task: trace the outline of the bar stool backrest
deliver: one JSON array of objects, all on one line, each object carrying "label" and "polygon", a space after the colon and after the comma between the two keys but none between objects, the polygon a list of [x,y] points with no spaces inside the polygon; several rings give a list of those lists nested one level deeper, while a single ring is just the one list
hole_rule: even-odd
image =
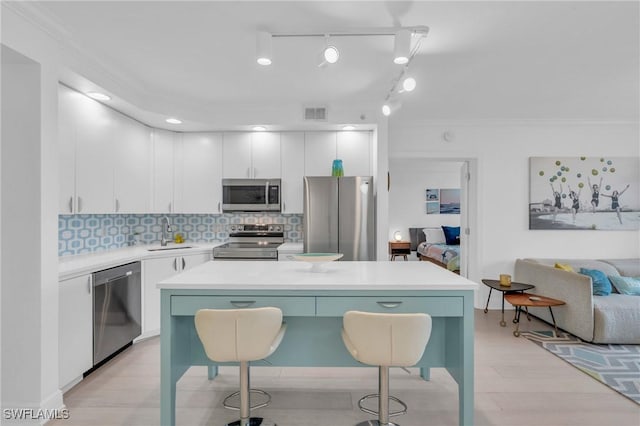
[{"label": "bar stool backrest", "polygon": [[422,313],[408,314],[394,314],[347,311],[343,318],[343,339],[348,350],[355,359],[364,364],[382,366],[407,367],[415,365],[422,357],[431,333],[432,321],[430,316]]},{"label": "bar stool backrest", "polygon": [[237,309],[202,309],[196,312],[195,319],[195,328],[205,350],[207,357],[213,361],[220,362],[234,362],[255,361],[265,358],[275,351],[283,337],[284,332],[282,311],[278,308],[272,307]]}]

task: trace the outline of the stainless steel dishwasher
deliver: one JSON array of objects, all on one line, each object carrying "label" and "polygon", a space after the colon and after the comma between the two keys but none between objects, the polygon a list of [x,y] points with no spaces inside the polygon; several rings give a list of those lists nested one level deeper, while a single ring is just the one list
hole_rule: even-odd
[{"label": "stainless steel dishwasher", "polygon": [[124,347],[132,343],[133,339],[141,334],[141,265],[139,261],[93,273],[93,366],[97,365]]}]

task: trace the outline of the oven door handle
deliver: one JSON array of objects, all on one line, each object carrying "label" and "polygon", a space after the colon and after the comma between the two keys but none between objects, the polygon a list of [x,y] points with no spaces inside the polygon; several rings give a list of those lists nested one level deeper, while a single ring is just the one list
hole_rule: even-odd
[{"label": "oven door handle", "polygon": [[266,181],[265,186],[265,204],[268,205],[269,203],[269,181]]},{"label": "oven door handle", "polygon": [[257,302],[255,301],[233,301],[233,300],[229,302],[234,306],[238,308],[246,308],[255,304]]}]

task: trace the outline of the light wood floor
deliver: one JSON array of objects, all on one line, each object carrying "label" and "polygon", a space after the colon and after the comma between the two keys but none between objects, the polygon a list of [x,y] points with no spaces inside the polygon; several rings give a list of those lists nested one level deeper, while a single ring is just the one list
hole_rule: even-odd
[{"label": "light wood floor", "polygon": [[[640,407],[526,339],[513,337],[511,322],[504,328],[499,326],[500,311],[491,311],[486,315],[480,309],[476,312],[475,381],[475,411],[476,425],[597,425],[640,426]],[[273,396],[272,404],[253,413],[276,421],[279,426],[349,426],[372,417],[357,409],[357,400],[365,394],[374,392],[377,386],[377,368],[296,368],[252,367],[252,386],[268,390]],[[70,419],[51,422],[52,426],[99,425],[143,426],[159,424],[159,338],[154,338],[135,345],[91,375],[65,394],[65,402],[70,412]],[[457,386],[444,369],[433,369],[431,382],[421,381],[415,369],[408,374],[400,369],[393,369],[391,375],[391,392],[409,405],[409,413],[394,419],[403,426],[457,425]],[[207,425],[218,426],[237,418],[237,413],[222,408],[222,399],[237,388],[237,368],[221,368],[219,377],[208,382],[205,367],[192,367],[178,383],[177,424],[187,426]],[[530,323],[525,323],[523,329],[541,330],[549,327],[535,319]]]}]

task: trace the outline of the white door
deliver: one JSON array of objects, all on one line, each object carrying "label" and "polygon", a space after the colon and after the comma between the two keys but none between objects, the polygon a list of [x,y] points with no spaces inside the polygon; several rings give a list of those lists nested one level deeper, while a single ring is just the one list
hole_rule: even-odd
[{"label": "white door", "polygon": [[83,96],[78,98],[79,102],[77,125],[76,160],[76,173],[77,213],[114,213],[114,151],[113,147],[114,123],[116,112],[89,98]]},{"label": "white door", "polygon": [[58,155],[59,191],[59,205],[58,212],[61,214],[71,214],[75,212],[75,180],[76,130],[75,115],[79,97],[84,96],[79,93],[65,86],[59,85],[58,88]]},{"label": "white door", "polygon": [[277,132],[254,132],[252,135],[252,178],[264,178],[268,179],[281,177],[281,134]]},{"label": "white door", "polygon": [[116,129],[114,142],[115,160],[114,158],[115,213],[148,213],[150,209],[151,189],[150,174],[152,156],[150,130],[147,126],[118,113],[115,118]]},{"label": "white door", "polygon": [[304,163],[305,153],[305,134],[302,132],[283,132],[281,135],[281,159],[282,181],[281,191],[282,193],[282,213],[291,214],[303,214],[303,180],[305,173],[305,167]]},{"label": "white door", "polygon": [[336,145],[336,132],[305,132],[305,176],[331,176],[333,160],[337,158]]},{"label": "white door", "polygon": [[342,160],[345,176],[371,176],[371,132],[345,131],[337,132],[337,158]]},{"label": "white door", "polygon": [[84,275],[75,278],[59,282],[59,330],[58,335],[59,343],[58,347],[59,357],[59,387],[63,388],[82,376],[83,373],[91,368],[93,363],[93,336],[91,275]]},{"label": "white door", "polygon": [[180,263],[177,257],[173,256],[171,257],[143,260],[142,265],[144,273],[144,310],[143,331],[142,336],[147,337],[159,334],[160,328],[160,291],[156,286],[157,283],[174,275],[180,271]]},{"label": "white door", "polygon": [[224,159],[223,170],[223,178],[252,178],[252,165],[251,161],[252,143],[252,133],[246,132],[228,132],[223,134],[223,151],[222,158]]},{"label": "white door", "polygon": [[158,129],[153,129],[152,179],[153,193],[152,212],[157,213],[169,213],[173,212],[174,204],[174,149],[176,133]]},{"label": "white door", "polygon": [[182,153],[179,159],[180,186],[175,187],[180,194],[175,198],[178,203],[176,212],[187,213],[219,213],[221,205],[221,176],[222,142],[220,133],[183,133],[182,138]]}]

